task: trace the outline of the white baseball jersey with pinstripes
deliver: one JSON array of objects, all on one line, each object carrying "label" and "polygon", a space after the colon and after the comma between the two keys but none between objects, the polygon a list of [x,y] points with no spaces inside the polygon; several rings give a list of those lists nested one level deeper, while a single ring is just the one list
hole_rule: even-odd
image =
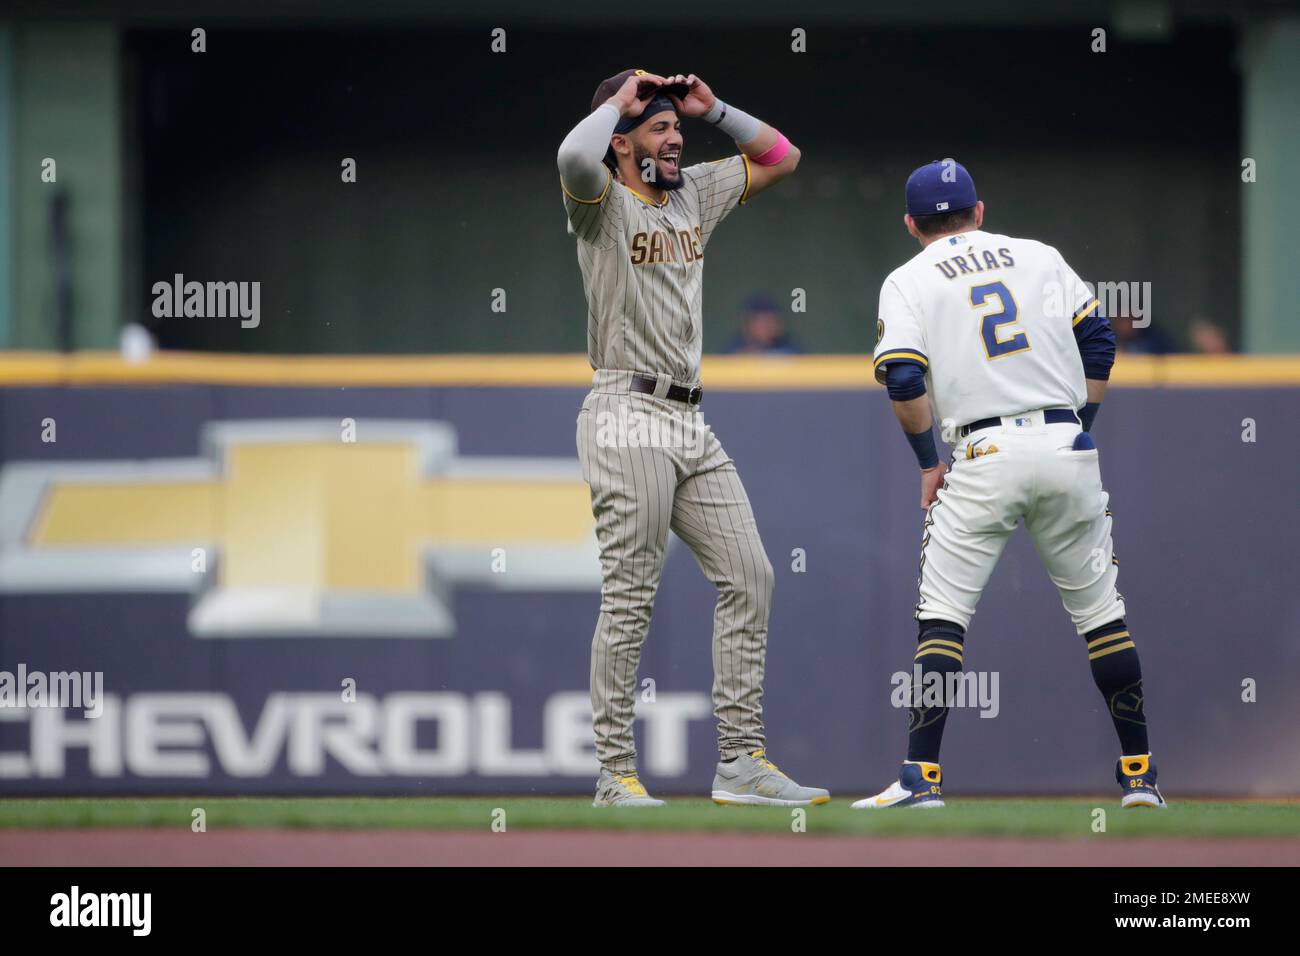
[{"label": "white baseball jersey with pinstripes", "polygon": [[577,253],[588,304],[588,353],[592,368],[671,374],[678,382],[698,383],[702,343],[702,287],[704,251],[715,228],[733,208],[745,200],[749,182],[748,158],[739,155],[682,169],[683,186],[667,193],[663,204],[654,203],[610,177],[600,197],[586,201],[563,192],[570,233],[578,237]]}]

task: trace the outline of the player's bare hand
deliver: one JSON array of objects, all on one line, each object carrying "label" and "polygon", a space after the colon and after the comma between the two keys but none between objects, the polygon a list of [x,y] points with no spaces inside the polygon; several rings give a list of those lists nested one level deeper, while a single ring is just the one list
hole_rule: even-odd
[{"label": "player's bare hand", "polygon": [[946,467],[944,463],[940,462],[932,468],[921,471],[921,497],[920,504],[922,509],[927,509],[937,501],[937,492],[943,483]]},{"label": "player's bare hand", "polygon": [[634,117],[641,115],[655,92],[666,83],[665,78],[654,74],[645,74],[629,76],[617,93],[607,101],[619,109],[621,116]]},{"label": "player's bare hand", "polygon": [[668,94],[680,115],[691,117],[704,116],[714,105],[717,99],[708,86],[694,74],[684,75],[679,74],[665,78],[665,85],[672,86],[684,85],[687,89],[686,96],[680,97],[671,92]]}]

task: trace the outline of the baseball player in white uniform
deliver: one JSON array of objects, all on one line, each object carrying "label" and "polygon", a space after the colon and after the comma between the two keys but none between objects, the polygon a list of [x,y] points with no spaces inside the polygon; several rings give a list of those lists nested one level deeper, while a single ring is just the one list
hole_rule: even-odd
[{"label": "baseball player in white uniform", "polygon": [[[719,99],[696,75],[664,77],[630,69],[600,83],[588,114],[564,139],[557,159],[569,232],[574,237],[588,305],[588,349],[594,381],[577,420],[577,448],[584,476],[590,486],[603,572],[602,600],[592,644],[590,680],[596,747],[601,766],[594,806],[660,807],[638,778],[633,732],[638,666],[660,577],[670,528],[688,545],[719,594],[713,621],[714,705],[721,749],[711,796],[720,804],[811,805],[829,801],[827,790],[799,786],[766,758],[761,700],[773,573],[736,468],[701,415],[702,283],[705,251],[716,227],[733,209],[794,171],[800,152],[778,131]],[[682,168],[681,117],[698,117],[737,141],[739,156]]]},{"label": "baseball player in white uniform", "polygon": [[[1090,431],[1114,363],[1115,337],[1090,290],[1051,245],[982,231],[984,206],[966,169],[947,159],[917,169],[907,181],[905,226],[924,248],[890,275],[882,285],[874,366],[921,468],[921,507],[927,510],[920,557],[917,648],[909,706],[909,746],[898,779],[880,794],[852,804],[857,809],[943,806],[939,748],[955,684],[964,666],[964,638],[978,601],[1012,531],[1023,521],[1084,644],[1096,683],[1105,700],[1121,745],[1115,777],[1123,789],[1122,807],[1164,807],[1148,745],[1138,653],[1125,619],[1111,537],[1112,520]],[[954,450],[951,471],[938,461],[931,419],[936,417]]]}]

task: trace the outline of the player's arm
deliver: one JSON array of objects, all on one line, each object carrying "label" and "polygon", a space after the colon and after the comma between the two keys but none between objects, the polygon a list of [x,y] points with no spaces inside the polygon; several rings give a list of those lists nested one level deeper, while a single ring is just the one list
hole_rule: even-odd
[{"label": "player's arm", "polygon": [[881,285],[878,334],[873,363],[876,379],[886,386],[894,413],[916,457],[921,473],[921,508],[928,508],[936,499],[946,468],[939,460],[932,428],[932,413],[926,391],[925,377],[929,367],[929,360],[924,351],[924,332],[915,312],[892,276]]},{"label": "player's arm", "polygon": [[693,74],[668,77],[665,81],[668,86],[685,85],[687,93],[682,97],[669,93],[680,115],[701,118],[733,138],[746,157],[749,180],[745,195],[746,199],[766,189],[793,173],[800,161],[801,151],[776,129],[739,109],[718,99],[706,84]]},{"label": "player's arm", "polygon": [[1105,395],[1109,377],[1115,360],[1116,346],[1116,337],[1107,319],[1102,315],[1098,302],[1091,298],[1075,315],[1072,321],[1075,339],[1083,364],[1087,394],[1086,404],[1080,412],[1084,432],[1089,431]]},{"label": "player's arm", "polygon": [[894,413],[916,457],[921,473],[921,507],[926,510],[937,498],[937,491],[942,483],[946,467],[939,459],[932,429],[932,413],[925,389],[923,369],[914,364],[899,362],[887,365],[886,383]]},{"label": "player's arm", "polygon": [[619,91],[575,126],[561,143],[557,158],[562,187],[569,198],[580,204],[599,203],[604,197],[611,180],[611,174],[603,162],[616,126],[623,116],[639,116],[649,101],[650,95],[664,81],[661,77],[648,74],[629,77]]},{"label": "player's arm", "polygon": [[1115,360],[1116,348],[1116,337],[1109,323],[1103,314],[1094,292],[1065,261],[1058,251],[1053,250],[1058,258],[1062,287],[1066,289],[1074,306],[1071,316],[1072,329],[1084,370],[1086,389],[1086,404],[1079,411],[1083,431],[1089,431],[1105,395],[1108,381]]}]

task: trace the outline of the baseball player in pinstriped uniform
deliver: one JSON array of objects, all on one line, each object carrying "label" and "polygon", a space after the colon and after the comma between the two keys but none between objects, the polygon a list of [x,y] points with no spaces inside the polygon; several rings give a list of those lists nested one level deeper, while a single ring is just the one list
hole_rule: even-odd
[{"label": "baseball player in pinstriped uniform", "polygon": [[[921,506],[927,509],[916,614],[919,630],[909,722],[908,756],[896,781],[880,794],[852,804],[857,809],[942,806],[939,748],[950,702],[946,690],[964,667],[964,638],[978,601],[1010,535],[1022,520],[1085,646],[1095,683],[1105,699],[1122,751],[1115,770],[1124,807],[1164,807],[1148,745],[1139,659],[1116,585],[1118,570],[1111,539],[1111,517],[1090,429],[1104,395],[1115,354],[1115,337],[1092,292],[1055,249],[1040,242],[981,231],[984,207],[965,168],[948,159],[918,168],[907,181],[905,226],[924,249],[888,277],[881,289],[875,367],[921,468]],[[946,429],[956,429],[952,471],[937,460],[930,407]],[[938,687],[943,693],[916,693]]]},{"label": "baseball player in pinstriped uniform", "polygon": [[[720,100],[694,75],[667,78],[629,69],[600,83],[588,115],[566,136],[557,155],[563,199],[588,301],[588,353],[595,377],[577,421],[577,446],[584,477],[590,485],[603,573],[601,606],[592,645],[590,680],[596,745],[601,767],[594,806],[659,806],[637,778],[633,725],[637,672],[671,528],[688,546],[719,593],[713,623],[714,702],[721,754],[712,794],[718,803],[815,804],[829,800],[827,791],[799,786],[766,759],[761,703],[770,601],[774,577],[736,468],[699,414],[703,259],[714,229],[733,209],[794,171],[800,154],[779,132]],[[682,168],[681,117],[699,117],[735,139],[742,153],[720,161]]]}]

